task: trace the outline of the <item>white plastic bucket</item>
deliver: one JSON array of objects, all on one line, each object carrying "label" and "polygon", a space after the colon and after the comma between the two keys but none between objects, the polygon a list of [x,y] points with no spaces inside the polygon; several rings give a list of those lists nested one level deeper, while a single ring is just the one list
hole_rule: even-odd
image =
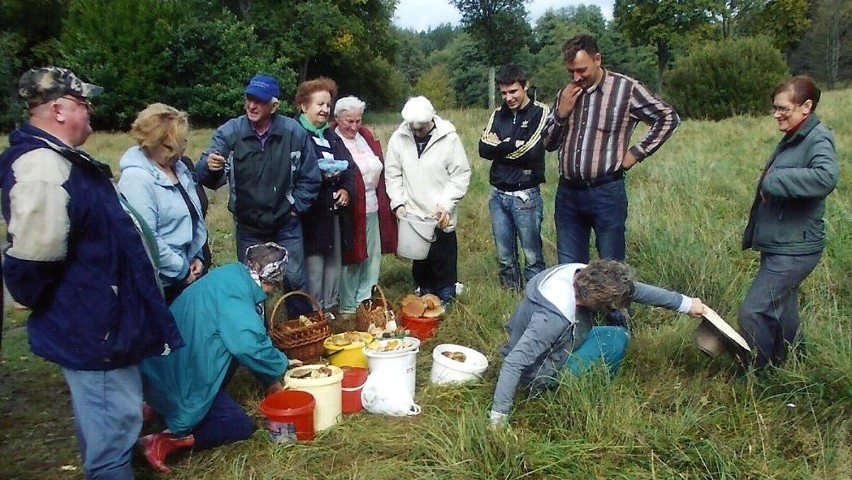
[{"label": "white plastic bucket", "polygon": [[[403,339],[396,339],[410,342],[412,344],[408,348],[386,352],[380,352],[364,347],[364,353],[367,357],[368,366],[370,373],[380,370],[390,370],[399,380],[399,384],[405,387],[413,400],[415,394],[416,366],[416,356],[419,351],[420,340],[414,337],[406,337]],[[378,340],[384,345],[391,340]]]},{"label": "white plastic bucket", "polygon": [[[430,379],[432,384],[462,383],[481,379],[481,374],[488,368],[488,360],[483,354],[470,348],[459,345],[451,344],[441,344],[434,348],[432,354],[433,361]],[[451,359],[442,354],[446,351],[451,352],[460,352],[464,354],[465,358],[464,362]]]},{"label": "white plastic bucket", "polygon": [[324,365],[307,365],[289,370],[285,373],[284,379],[285,387],[311,393],[317,402],[314,411],[314,427],[317,432],[335,425],[342,418],[342,394],[341,385],[343,377],[343,372],[339,367],[331,365],[327,366],[333,372],[331,376],[320,378],[294,378],[293,374],[297,375],[324,367]]},{"label": "white plastic bucket", "polygon": [[436,240],[435,230],[437,223],[437,219],[430,217],[424,218],[418,215],[407,213],[403,217],[399,218],[398,227],[398,241],[397,254],[401,257],[416,260],[422,260],[427,257],[432,243]]}]

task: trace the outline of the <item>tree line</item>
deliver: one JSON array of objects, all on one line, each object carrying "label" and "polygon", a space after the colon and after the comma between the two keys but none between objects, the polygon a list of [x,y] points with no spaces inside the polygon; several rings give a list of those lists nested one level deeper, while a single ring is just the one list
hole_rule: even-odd
[{"label": "tree line", "polygon": [[[159,100],[187,111],[195,126],[214,126],[241,110],[243,85],[251,75],[260,71],[278,76],[283,87],[282,110],[293,111],[292,96],[299,81],[323,75],[336,79],[342,94],[354,94],[366,100],[371,111],[397,110],[409,95],[426,94],[439,108],[484,107],[494,100],[489,74],[497,66],[514,60],[530,71],[538,100],[549,103],[567,77],[561,57],[561,43],[578,32],[597,36],[606,67],[633,76],[661,92],[689,116],[716,118],[753,111],[760,102],[736,99],[737,90],[757,90],[789,73],[808,73],[829,88],[852,80],[852,2],[839,0],[616,0],[613,20],[608,21],[597,6],[583,5],[550,10],[530,24],[525,0],[451,0],[462,14],[462,26],[442,25],[424,32],[399,29],[392,24],[397,0],[73,0],[0,0],[0,83],[5,91],[0,106],[0,128],[7,130],[23,118],[16,92],[18,76],[26,69],[47,64],[65,65],[106,90],[97,102],[96,129],[125,129],[144,105]],[[732,97],[714,111],[707,111],[720,97]],[[712,98],[698,99],[694,96],[715,89]]]}]

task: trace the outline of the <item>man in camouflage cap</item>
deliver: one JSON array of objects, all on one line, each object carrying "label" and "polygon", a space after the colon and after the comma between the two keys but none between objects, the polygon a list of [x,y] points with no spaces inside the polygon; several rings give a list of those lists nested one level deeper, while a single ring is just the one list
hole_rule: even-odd
[{"label": "man in camouflage cap", "polygon": [[59,365],[70,390],[75,424],[87,479],[132,479],[131,453],[142,427],[142,386],[139,365],[143,358],[167,352],[184,344],[162,295],[151,258],[157,258],[155,241],[143,239],[143,231],[151,231],[121,204],[107,167],[78,148],[92,132],[89,121],[92,108],[89,99],[102,91],[101,87],[83,82],[69,70],[54,66],[27,71],[20,79],[19,94],[26,103],[29,121],[9,135],[9,146],[0,156],[0,177],[2,181],[2,208],[11,241],[3,262],[4,278],[12,298],[33,310],[26,326],[32,352]]},{"label": "man in camouflage cap", "polygon": [[51,66],[42,68],[30,70],[22,75],[19,84],[19,95],[25,99],[29,108],[37,106],[62,97],[66,95],[76,98],[91,108],[87,100],[104,92],[102,87],[84,82],[71,71],[60,67]]}]

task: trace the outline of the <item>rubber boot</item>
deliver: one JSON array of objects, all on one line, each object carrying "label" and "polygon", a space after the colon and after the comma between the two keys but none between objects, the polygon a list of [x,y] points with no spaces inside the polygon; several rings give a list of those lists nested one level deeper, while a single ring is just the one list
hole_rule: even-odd
[{"label": "rubber boot", "polygon": [[161,432],[143,436],[136,442],[140,450],[144,456],[150,467],[162,473],[170,473],[171,469],[165,464],[166,457],[172,452],[181,448],[192,447],[195,442],[194,435],[188,435],[184,437],[178,438],[167,432]]}]

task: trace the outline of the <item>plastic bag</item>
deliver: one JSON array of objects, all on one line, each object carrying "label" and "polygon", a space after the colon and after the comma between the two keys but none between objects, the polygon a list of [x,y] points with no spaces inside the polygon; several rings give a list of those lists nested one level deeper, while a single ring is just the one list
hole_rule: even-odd
[{"label": "plastic bag", "polygon": [[361,398],[364,409],[372,413],[394,416],[409,416],[418,415],[421,411],[421,407],[417,405],[405,387],[401,386],[396,372],[387,370],[379,370],[370,373],[362,389]]}]

